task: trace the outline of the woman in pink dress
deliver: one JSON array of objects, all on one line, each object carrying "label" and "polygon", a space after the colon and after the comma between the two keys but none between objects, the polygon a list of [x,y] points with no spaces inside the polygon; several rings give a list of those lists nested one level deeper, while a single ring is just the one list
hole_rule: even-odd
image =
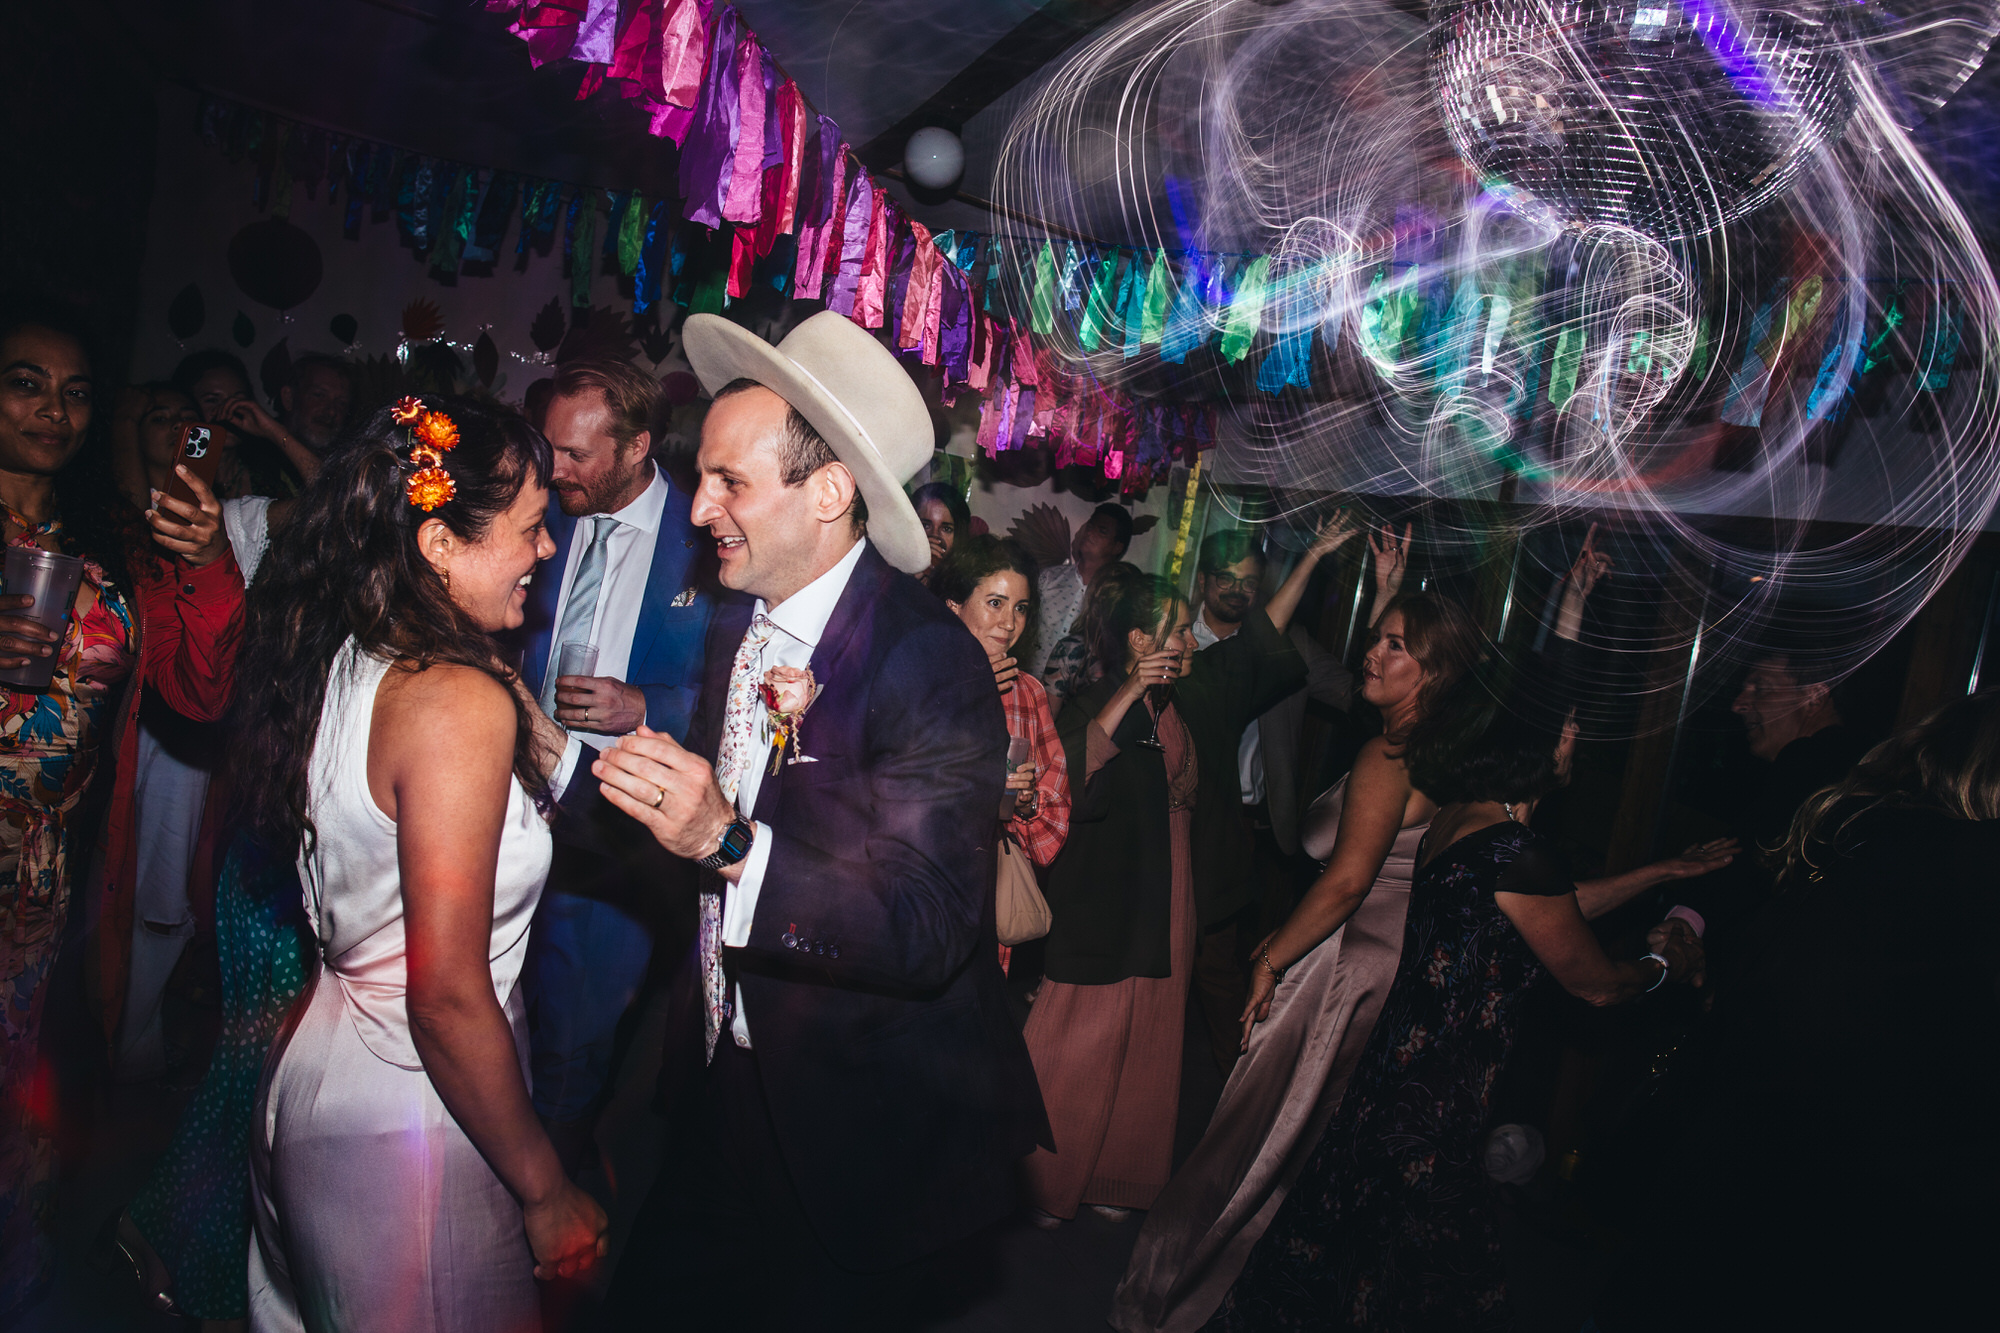
[{"label": "woman in pink dress", "polygon": [[1253,963],[1251,997],[1245,1012],[1245,1056],[1237,1063],[1202,1143],[1158,1199],[1137,1242],[1110,1318],[1120,1330],[1198,1329],[1220,1302],[1318,1136],[1367,1039],[1397,968],[1415,852],[1436,806],[1411,786],[1397,744],[1430,703],[1476,660],[1482,636],[1462,607],[1438,594],[1418,593],[1392,601],[1377,624],[1378,637],[1364,660],[1360,692],[1382,712],[1386,733],[1364,746],[1350,774],[1312,806],[1300,830],[1307,850],[1329,858],[1319,879]]},{"label": "woman in pink dress", "polygon": [[[1302,823],[1301,844],[1326,867],[1288,919],[1253,959],[1243,1049],[1202,1142],[1161,1194],[1135,1246],[1109,1318],[1124,1333],[1198,1329],[1213,1315],[1319,1139],[1365,1049],[1399,965],[1416,852],[1437,806],[1409,781],[1400,742],[1483,652],[1484,636],[1457,602],[1428,591],[1395,598],[1383,611],[1362,670],[1361,693],[1382,715],[1385,733],[1364,746],[1349,775],[1315,802]],[[1594,918],[1665,879],[1701,873],[1727,862],[1734,846],[1716,843],[1666,862],[1578,886],[1585,915]],[[1611,563],[1594,548],[1594,529],[1567,580],[1554,632],[1563,641],[1578,638],[1585,600]]]}]

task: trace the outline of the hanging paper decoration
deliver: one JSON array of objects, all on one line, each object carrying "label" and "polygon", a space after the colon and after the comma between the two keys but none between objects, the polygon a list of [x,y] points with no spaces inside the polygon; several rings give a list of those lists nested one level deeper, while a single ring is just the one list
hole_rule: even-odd
[{"label": "hanging paper decoration", "polygon": [[234,319],[231,330],[233,340],[240,346],[248,348],[255,340],[254,326],[245,313],[239,310]]},{"label": "hanging paper decoration", "polygon": [[499,350],[487,331],[483,329],[473,348],[473,364],[476,377],[483,386],[491,390],[498,375],[499,361]]},{"label": "hanging paper decoration", "polygon": [[553,353],[560,344],[567,329],[567,322],[557,298],[551,298],[542,308],[530,325],[529,334],[530,340],[539,353],[546,354]]},{"label": "hanging paper decoration", "polygon": [[352,345],[358,334],[358,321],[350,314],[343,313],[335,315],[329,323],[329,331],[344,345]]}]

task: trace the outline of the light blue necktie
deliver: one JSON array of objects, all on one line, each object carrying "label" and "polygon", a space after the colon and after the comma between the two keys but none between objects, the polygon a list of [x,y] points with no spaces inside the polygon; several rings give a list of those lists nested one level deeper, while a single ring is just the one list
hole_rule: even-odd
[{"label": "light blue necktie", "polygon": [[591,518],[592,534],[583,554],[551,647],[542,700],[544,709],[553,714],[562,644],[591,642],[604,571],[608,538],[620,525],[618,520],[606,514]]}]

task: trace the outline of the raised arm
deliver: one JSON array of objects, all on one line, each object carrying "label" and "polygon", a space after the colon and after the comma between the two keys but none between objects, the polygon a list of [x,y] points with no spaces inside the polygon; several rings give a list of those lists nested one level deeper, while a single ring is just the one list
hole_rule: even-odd
[{"label": "raised arm", "polygon": [[605,1252],[607,1222],[601,1207],[568,1181],[530,1102],[508,1021],[496,997],[489,962],[497,861],[510,790],[517,715],[504,687],[482,673],[460,667],[436,667],[417,674],[392,673],[377,700],[368,785],[396,824],[408,954],[407,1008],[414,1045],[441,1101],[520,1203],[538,1277],[570,1276],[588,1267]]},{"label": "raised arm", "polygon": [[1659,884],[1703,875],[1727,866],[1741,850],[1734,838],[1722,838],[1694,845],[1677,857],[1666,859],[1615,875],[1580,881],[1576,884],[1576,898],[1584,918],[1592,922]]},{"label": "raised arm", "polygon": [[1595,541],[1598,525],[1593,523],[1587,531],[1582,550],[1567,575],[1554,630],[1556,637],[1573,641],[1579,640],[1584,607],[1599,580],[1611,572],[1612,560],[1596,549]]},{"label": "raised arm", "polygon": [[1399,539],[1391,525],[1385,523],[1381,526],[1379,540],[1371,534],[1369,544],[1374,570],[1374,585],[1373,602],[1367,623],[1372,628],[1400,592],[1407,572],[1413,525],[1407,522]]},{"label": "raised arm", "polygon": [[1285,581],[1267,602],[1264,608],[1274,627],[1282,634],[1287,629],[1313,573],[1321,560],[1352,538],[1358,531],[1351,516],[1343,508],[1323,522],[1313,542],[1302,555]]},{"label": "raised arm", "polygon": [[1326,867],[1284,923],[1252,960],[1250,991],[1242,1016],[1244,1049],[1254,1025],[1267,1019],[1279,975],[1327,939],[1348,920],[1368,895],[1401,830],[1412,791],[1402,761],[1391,756],[1385,739],[1377,736],[1364,746],[1349,777],[1334,849]]},{"label": "raised arm", "polygon": [[244,583],[223,528],[220,505],[209,488],[182,465],[176,465],[195,497],[193,505],[163,493],[147,515],[157,547],[173,559],[162,569],[149,552],[139,558],[154,570],[138,578],[144,632],[141,646],[143,679],[175,710],[196,721],[219,721],[232,703],[234,666],[244,610]]}]

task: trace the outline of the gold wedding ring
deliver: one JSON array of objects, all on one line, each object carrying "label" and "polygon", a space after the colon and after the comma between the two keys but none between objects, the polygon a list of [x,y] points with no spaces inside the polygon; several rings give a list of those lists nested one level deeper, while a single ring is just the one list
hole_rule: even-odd
[{"label": "gold wedding ring", "polygon": [[583,711],[581,720],[586,723],[588,723],[590,715],[590,710],[587,706]]},{"label": "gold wedding ring", "polygon": [[663,788],[658,788],[655,800],[651,803],[653,808],[658,809],[662,804],[666,794]]}]

